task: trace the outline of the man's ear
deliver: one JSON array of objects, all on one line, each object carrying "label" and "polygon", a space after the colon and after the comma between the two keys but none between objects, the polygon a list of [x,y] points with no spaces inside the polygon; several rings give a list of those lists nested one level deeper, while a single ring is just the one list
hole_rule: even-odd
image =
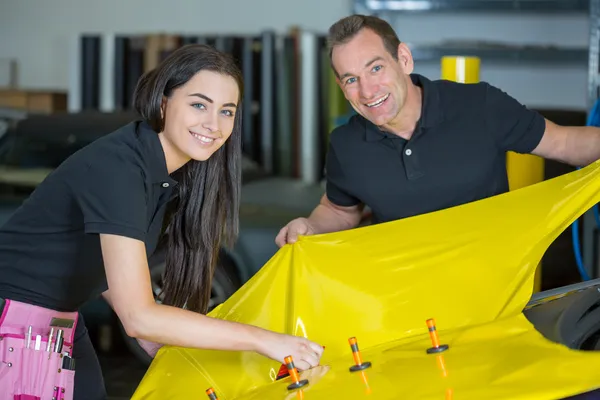
[{"label": "man's ear", "polygon": [[397,53],[398,62],[402,67],[405,73],[408,74],[412,73],[414,69],[414,60],[411,52],[408,46],[404,43],[400,43],[398,46]]}]

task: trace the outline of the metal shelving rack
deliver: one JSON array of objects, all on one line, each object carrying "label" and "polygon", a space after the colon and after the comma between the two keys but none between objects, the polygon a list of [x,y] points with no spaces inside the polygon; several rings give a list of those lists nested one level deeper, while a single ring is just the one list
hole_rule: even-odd
[{"label": "metal shelving rack", "polygon": [[[494,12],[522,12],[567,13],[584,13],[590,11],[590,0],[354,0],[354,10],[358,13],[383,16],[390,13]],[[522,46],[475,43],[448,42],[432,46],[426,46],[420,45],[410,46],[416,61],[430,61],[439,60],[443,55],[452,54],[465,54],[477,56],[485,60],[509,62],[574,63],[582,63],[587,62],[589,56],[587,48],[564,48],[553,46],[536,46],[528,45]]]},{"label": "metal shelving rack", "polygon": [[589,5],[589,0],[355,0],[355,7],[357,11],[364,12],[393,11],[417,12],[444,11],[508,11],[559,12],[584,11],[588,9]]}]

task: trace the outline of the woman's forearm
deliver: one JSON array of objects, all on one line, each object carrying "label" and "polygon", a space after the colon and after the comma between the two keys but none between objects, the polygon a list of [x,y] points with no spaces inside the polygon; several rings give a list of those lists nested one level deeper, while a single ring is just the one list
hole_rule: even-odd
[{"label": "woman's forearm", "polygon": [[317,365],[323,349],[316,343],[305,338],[274,332],[253,326],[214,318],[179,308],[156,303],[152,294],[145,249],[143,242],[137,240],[115,235],[100,235],[109,289],[102,293],[118,316],[126,332],[130,337],[160,344],[191,348],[239,351],[253,351],[282,363],[287,355],[293,355],[300,369]]},{"label": "woman's forearm", "polygon": [[257,327],[213,318],[197,313],[173,307],[159,304],[153,304],[131,318],[126,329],[129,335],[136,338],[160,344],[167,343],[174,346],[194,348],[202,348],[220,350],[249,351],[261,351],[260,345],[263,336],[269,335],[267,331]]}]

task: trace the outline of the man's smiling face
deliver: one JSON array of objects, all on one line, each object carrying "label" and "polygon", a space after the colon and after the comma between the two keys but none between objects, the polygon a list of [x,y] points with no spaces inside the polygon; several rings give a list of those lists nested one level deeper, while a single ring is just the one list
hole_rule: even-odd
[{"label": "man's smiling face", "polygon": [[378,126],[390,124],[399,114],[405,102],[407,94],[407,79],[410,71],[406,71],[402,62],[397,60],[387,51],[381,37],[371,30],[366,28],[360,31],[350,40],[344,44],[335,46],[332,53],[332,65],[338,75],[338,82],[347,99],[358,113]]}]

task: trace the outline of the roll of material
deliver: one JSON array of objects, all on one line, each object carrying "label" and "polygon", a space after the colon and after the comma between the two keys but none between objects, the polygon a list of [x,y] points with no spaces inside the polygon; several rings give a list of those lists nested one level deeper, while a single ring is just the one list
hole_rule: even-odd
[{"label": "roll of material", "polygon": [[255,90],[253,81],[254,73],[254,37],[248,36],[243,40],[242,61],[242,71],[245,89],[244,92],[242,115],[242,140],[244,153],[252,159],[256,161],[257,157],[257,151],[254,138],[254,90]]},{"label": "roll of material", "polygon": [[101,39],[99,35],[83,35],[81,38],[81,89],[81,110],[95,110],[99,108],[100,78]]},{"label": "roll of material", "polygon": [[267,173],[273,173],[274,169],[273,155],[274,131],[274,117],[275,111],[274,102],[275,90],[274,86],[275,40],[275,33],[271,31],[264,31],[261,35],[262,52],[261,53],[261,88],[260,123],[261,130],[260,133],[261,158],[263,167]]},{"label": "roll of material", "polygon": [[114,76],[115,72],[114,66],[115,62],[115,38],[114,34],[107,33],[102,36],[101,51],[101,55],[100,60],[101,64],[100,71],[100,110],[106,112],[111,112],[115,110],[114,82],[115,78]]},{"label": "roll of material", "polygon": [[274,133],[274,143],[275,151],[274,162],[277,175],[289,177],[293,176],[293,141],[292,126],[294,122],[293,114],[294,100],[292,93],[295,93],[292,81],[294,71],[293,40],[289,37],[281,35],[276,37],[276,99],[275,103],[277,117],[276,122],[277,128]]},{"label": "roll of material", "polygon": [[114,40],[115,41],[114,46],[113,80],[111,83],[113,86],[113,103],[116,110],[123,110],[127,108],[125,91],[126,81],[126,74],[125,72],[127,63],[128,41],[128,37],[121,35],[117,35]]},{"label": "roll of material", "polygon": [[79,35],[76,35],[71,38],[69,42],[69,63],[68,70],[69,68],[68,81],[68,103],[67,108],[68,112],[77,112],[81,110],[81,78],[82,74],[81,61],[82,56],[81,47],[81,39]]},{"label": "roll of material", "polygon": [[311,32],[303,31],[300,35],[301,63],[301,119],[300,123],[301,127],[300,131],[301,165],[301,180],[308,183],[316,183],[318,179],[318,115],[317,111],[318,101],[318,39],[316,34]]},{"label": "roll of material", "polygon": [[462,83],[475,83],[479,82],[480,60],[478,57],[468,56],[446,56],[441,58],[441,75],[442,79],[454,81]]}]

